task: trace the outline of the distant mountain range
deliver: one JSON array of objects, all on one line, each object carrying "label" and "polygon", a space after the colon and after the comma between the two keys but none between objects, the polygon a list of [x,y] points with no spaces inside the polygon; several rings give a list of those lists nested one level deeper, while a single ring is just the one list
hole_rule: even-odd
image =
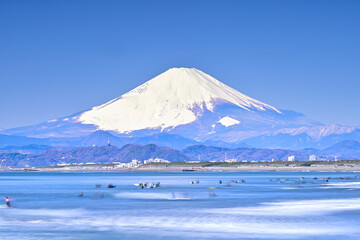
[{"label": "distant mountain range", "polygon": [[83,147],[76,148],[65,150],[59,150],[55,149],[46,151],[39,154],[4,153],[0,154],[0,159],[3,160],[3,166],[48,166],[60,163],[84,163],[89,162],[98,163],[121,162],[129,162],[134,159],[141,160],[145,160],[151,158],[160,158],[167,159],[171,161],[185,161],[189,159],[179,151],[166,147],[162,147],[152,144],[144,146],[129,144],[120,148],[113,146],[105,146]]},{"label": "distant mountain range", "polygon": [[222,147],[237,147],[250,146],[240,141],[236,143],[229,143],[218,141],[208,140],[204,142],[200,142],[183,137],[180,135],[165,133],[161,133],[140,137],[116,136],[106,131],[98,130],[87,136],[80,137],[46,138],[33,138],[21,136],[5,135],[0,135],[0,148],[8,147],[7,149],[11,149],[10,146],[14,149],[15,146],[34,145],[45,145],[52,146],[55,148],[78,147],[87,146],[103,146],[109,143],[114,146],[121,147],[127,144],[136,144],[141,145],[154,144],[169,147],[180,150],[192,145],[196,145],[201,144]]},{"label": "distant mountain range", "polygon": [[259,147],[276,148],[288,148],[292,149],[307,148],[317,148],[321,149],[325,148],[342,141],[347,140],[360,140],[360,128],[340,126],[333,124],[326,126],[321,126],[307,127],[295,128],[283,129],[270,133],[246,139],[245,141],[247,144]]},{"label": "distant mountain range", "polygon": [[[235,148],[228,148],[199,145],[194,145],[186,148],[181,151],[166,147],[160,147],[154,144],[149,144],[144,146],[133,144],[128,144],[120,148],[113,146],[101,146],[81,147],[61,150],[57,149],[49,149],[45,146],[33,145],[22,147],[17,147],[22,151],[2,153],[1,152],[8,147],[0,149],[0,156],[3,166],[16,166],[20,167],[29,166],[45,166],[54,165],[60,163],[84,163],[89,162],[98,163],[121,162],[129,162],[134,159],[142,161],[151,158],[162,158],[171,161],[223,161],[227,159],[232,159],[252,161],[271,160],[287,160],[287,157],[293,155],[296,160],[308,160],[310,155],[315,154],[319,157],[327,157],[332,159],[336,156],[340,159],[359,159],[360,149],[360,142],[356,141],[346,140],[323,150],[309,149],[298,150],[251,148],[247,147]],[[32,147],[43,150],[41,153],[24,153],[24,148],[26,152]],[[342,155],[338,155],[337,152],[342,152]]]},{"label": "distant mountain range", "polygon": [[29,144],[31,145],[17,146],[8,146],[0,148],[0,153],[14,153],[31,154],[39,154],[46,151],[53,149],[55,149],[54,147],[45,145]]},{"label": "distant mountain range", "polygon": [[111,145],[121,147],[127,144],[147,145],[152,143],[161,146],[165,146],[180,150],[193,145],[202,145],[226,148],[235,148],[246,147],[280,149],[290,149],[294,150],[307,148],[324,149],[342,141],[349,140],[356,141],[360,140],[360,128],[336,125],[325,125],[319,122],[308,118],[303,114],[288,110],[279,109],[249,97],[226,85],[205,73],[193,68],[172,68],[138,87],[106,103],[72,115],[50,120],[36,125],[0,130],[0,147],[20,146],[33,144],[51,146],[56,148],[105,145],[109,139]]}]

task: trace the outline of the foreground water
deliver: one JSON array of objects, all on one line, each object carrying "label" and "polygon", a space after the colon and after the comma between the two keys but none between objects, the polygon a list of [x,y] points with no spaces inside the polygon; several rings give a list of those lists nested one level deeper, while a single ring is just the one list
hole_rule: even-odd
[{"label": "foreground water", "polygon": [[[13,208],[0,208],[0,239],[156,239],[328,239],[360,239],[360,182],[355,173],[327,173],[323,172],[303,173],[257,172],[222,173],[196,172],[167,173],[151,172],[93,173],[52,173],[30,172],[1,172],[0,177],[0,193],[1,201],[7,194],[12,200]],[[162,182],[159,188],[141,189],[133,184],[141,182],[158,182]],[[244,179],[246,183],[227,183],[232,181]],[[116,184],[117,188],[107,189],[109,183]],[[322,178],[332,177],[328,183]],[[76,197],[82,191],[84,197]],[[198,180],[199,184],[188,183]],[[101,187],[94,186],[101,183]],[[219,184],[220,178],[223,183]]]}]

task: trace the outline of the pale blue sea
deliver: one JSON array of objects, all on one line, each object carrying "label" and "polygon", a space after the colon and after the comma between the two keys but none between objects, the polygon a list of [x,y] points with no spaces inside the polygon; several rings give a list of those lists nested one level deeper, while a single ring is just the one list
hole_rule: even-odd
[{"label": "pale blue sea", "polygon": [[[8,196],[12,202],[13,208],[0,208],[0,239],[132,239],[187,239],[313,239],[323,240],[339,239],[360,239],[360,179],[355,177],[357,173],[310,172],[306,173],[274,172],[184,172],[175,173],[162,172],[80,173],[5,172],[0,172],[0,204],[5,203],[4,196]],[[133,185],[140,182],[157,182],[161,182],[161,188],[143,189]],[[246,183],[232,183],[227,186],[228,181],[245,179]],[[106,188],[109,183],[116,185],[113,189]],[[188,184],[193,181],[199,180],[199,184]],[[76,197],[82,191],[84,197]],[[322,180],[331,177],[328,183]],[[101,188],[96,188],[95,184],[101,184]],[[349,177],[344,180],[339,177]],[[220,178],[224,184],[219,184]]]}]

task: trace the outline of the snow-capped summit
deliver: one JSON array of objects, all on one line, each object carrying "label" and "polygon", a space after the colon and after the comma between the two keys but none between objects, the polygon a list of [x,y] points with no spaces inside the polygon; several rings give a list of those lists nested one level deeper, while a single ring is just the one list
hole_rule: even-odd
[{"label": "snow-capped summit", "polygon": [[107,131],[128,138],[150,136],[162,133],[179,135],[192,140],[203,141],[237,142],[258,136],[261,138],[257,142],[263,141],[263,136],[267,139],[268,134],[285,129],[283,134],[288,135],[289,129],[305,128],[309,129],[315,126],[322,126],[322,124],[307,118],[303,114],[287,110],[279,110],[269,105],[249,97],[215,79],[202,71],[192,68],[172,68],[148,81],[127,93],[106,103],[80,113],[51,120],[35,125],[4,130],[0,133],[42,138],[51,137],[74,137],[87,136],[92,133],[99,130]]},{"label": "snow-capped summit", "polygon": [[85,124],[92,124],[103,130],[111,130],[120,133],[130,132],[135,130],[161,128],[161,129],[172,128],[177,126],[191,123],[197,120],[204,110],[213,111],[215,106],[220,103],[231,103],[247,111],[274,111],[280,114],[281,112],[273,107],[251,98],[224,84],[207,74],[194,68],[172,68],[125,94],[117,98],[83,113],[78,118],[79,122]]}]

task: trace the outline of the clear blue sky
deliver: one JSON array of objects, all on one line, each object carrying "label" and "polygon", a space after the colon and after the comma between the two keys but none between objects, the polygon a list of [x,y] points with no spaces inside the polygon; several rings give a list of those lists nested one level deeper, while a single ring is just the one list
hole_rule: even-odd
[{"label": "clear blue sky", "polygon": [[196,67],[245,94],[281,109],[289,109],[301,112],[314,119],[326,123],[334,123],[355,126],[360,124],[360,1],[286,1],[144,1],[60,0],[56,1],[16,0],[0,0],[0,129],[32,124],[71,114],[105,102],[119,96],[171,67]]}]

